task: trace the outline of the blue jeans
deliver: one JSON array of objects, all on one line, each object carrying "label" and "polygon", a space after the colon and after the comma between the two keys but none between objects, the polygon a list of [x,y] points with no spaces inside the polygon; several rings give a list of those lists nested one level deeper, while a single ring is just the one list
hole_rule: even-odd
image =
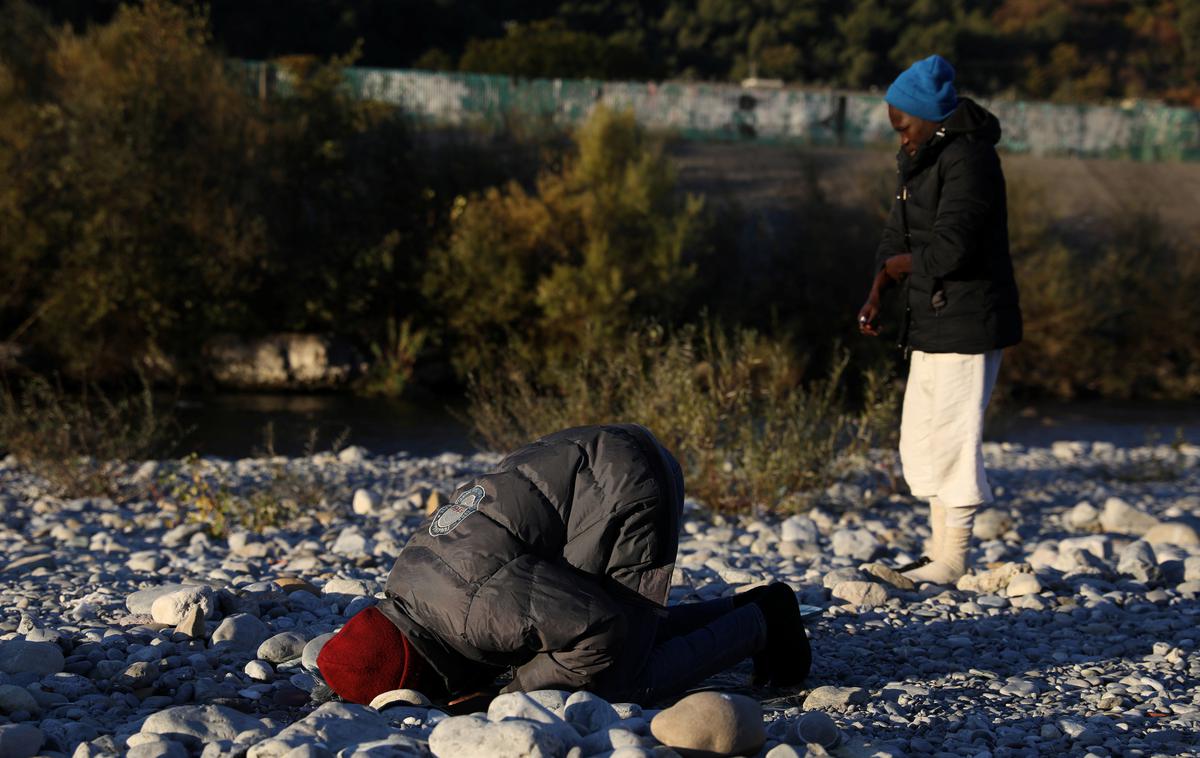
[{"label": "blue jeans", "polygon": [[765,618],[756,604],[750,603],[735,609],[732,598],[720,598],[715,600],[671,606],[666,609],[666,616],[658,622],[652,649],[645,663],[628,684],[632,701],[648,704],[679,693],[713,675],[729,668],[762,649],[766,645],[767,629]]}]

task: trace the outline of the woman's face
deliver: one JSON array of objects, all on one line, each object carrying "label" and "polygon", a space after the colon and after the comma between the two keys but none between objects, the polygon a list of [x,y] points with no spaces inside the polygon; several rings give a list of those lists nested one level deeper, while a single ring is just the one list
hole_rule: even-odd
[{"label": "woman's face", "polygon": [[888,109],[889,120],[893,128],[899,135],[901,149],[905,151],[910,157],[915,156],[917,150],[931,138],[938,128],[938,124],[906,113],[889,104]]}]

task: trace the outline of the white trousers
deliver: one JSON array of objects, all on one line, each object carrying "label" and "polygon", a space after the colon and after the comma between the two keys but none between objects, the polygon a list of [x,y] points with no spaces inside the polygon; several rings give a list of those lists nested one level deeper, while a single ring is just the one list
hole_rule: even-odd
[{"label": "white trousers", "polygon": [[984,467],[981,445],[985,411],[995,384],[1003,351],[995,350],[980,354],[930,353],[913,350],[903,404],[899,450],[903,474],[914,496],[923,499],[937,498],[947,509],[947,524],[955,526],[955,509],[993,502],[993,498]]}]

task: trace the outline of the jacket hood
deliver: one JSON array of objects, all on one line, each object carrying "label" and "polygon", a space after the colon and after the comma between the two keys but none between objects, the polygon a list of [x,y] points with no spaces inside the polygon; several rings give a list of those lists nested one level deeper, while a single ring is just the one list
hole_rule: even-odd
[{"label": "jacket hood", "polygon": [[902,177],[906,180],[935,162],[943,149],[957,138],[964,137],[995,145],[999,141],[1001,134],[1000,123],[996,116],[969,98],[960,98],[958,108],[942,123],[940,131],[919,148],[915,156],[909,156],[902,148],[897,154],[898,167]]},{"label": "jacket hood", "polygon": [[958,106],[942,125],[948,135],[969,135],[976,139],[995,145],[1001,137],[1001,129],[999,121],[995,115],[969,98],[960,98]]}]

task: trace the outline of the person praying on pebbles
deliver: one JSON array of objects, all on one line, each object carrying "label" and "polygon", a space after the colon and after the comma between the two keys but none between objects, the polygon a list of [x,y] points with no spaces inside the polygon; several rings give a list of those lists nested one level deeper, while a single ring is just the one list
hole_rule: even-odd
[{"label": "person praying on pebbles", "polygon": [[387,581],[385,600],[356,614],[318,653],[318,669],[332,689],[346,700],[366,704],[385,691],[408,687],[446,704],[490,698],[495,680],[513,672],[505,691],[584,688],[606,698],[649,704],[677,693],[751,656],[756,682],[784,686],[798,685],[810,671],[810,650],[795,593],[787,584],[776,583],[705,602],[666,606],[684,508],[681,466],[646,428],[632,424],[573,428],[550,435],[508,455],[494,471],[460,485],[451,503],[427,518],[400,552]]},{"label": "person praying on pebbles", "polygon": [[900,456],[903,474],[915,497],[929,501],[931,537],[923,558],[899,569],[915,581],[950,585],[965,573],[972,526],[977,507],[994,500],[984,469],[981,445],[984,416],[997,376],[1003,349],[1017,344],[1022,338],[1022,319],[1009,251],[1005,180],[995,146],[1002,134],[996,117],[970,99],[956,97],[953,66],[937,55],[918,61],[900,75],[885,93],[889,119],[899,137],[898,188],[876,257],[875,278],[857,321],[862,334],[878,336],[882,294],[895,284],[901,284],[899,344],[912,358],[901,411]]}]

